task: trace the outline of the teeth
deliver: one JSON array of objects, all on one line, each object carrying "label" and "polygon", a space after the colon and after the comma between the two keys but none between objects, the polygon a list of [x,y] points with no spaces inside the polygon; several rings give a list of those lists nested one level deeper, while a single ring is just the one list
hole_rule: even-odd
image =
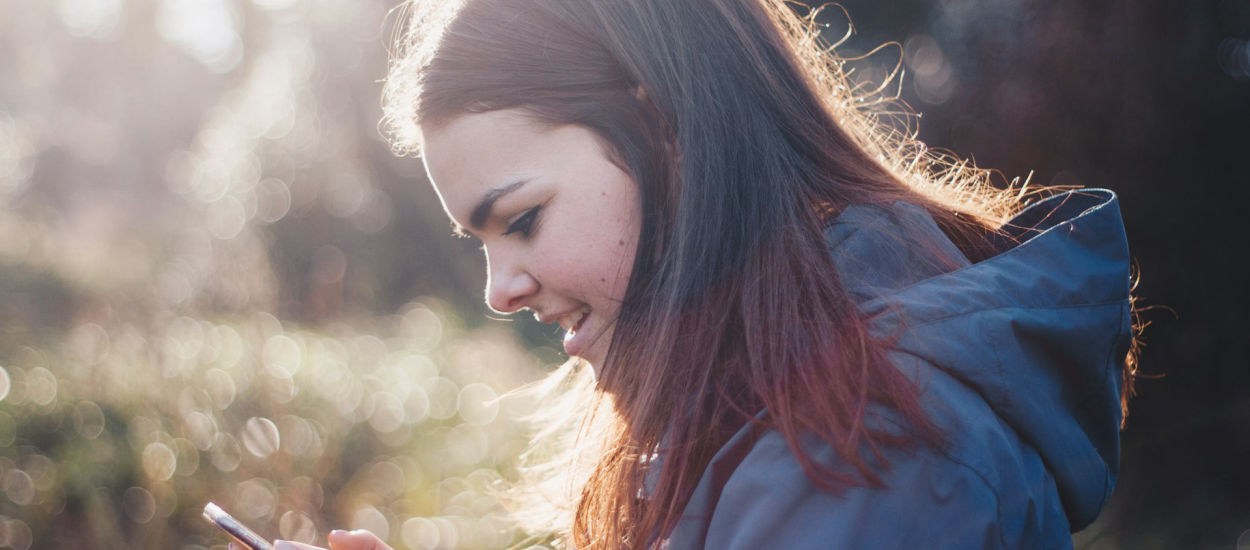
[{"label": "teeth", "polygon": [[571,332],[579,323],[585,315],[585,312],[577,312],[560,318],[559,321],[560,326],[565,330]]}]

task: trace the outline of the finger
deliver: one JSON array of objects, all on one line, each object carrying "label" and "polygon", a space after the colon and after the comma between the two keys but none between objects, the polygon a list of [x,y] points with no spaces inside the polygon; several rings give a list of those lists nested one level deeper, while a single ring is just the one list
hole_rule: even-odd
[{"label": "finger", "polygon": [[321,548],[303,543],[283,540],[274,541],[273,550],[325,550]]},{"label": "finger", "polygon": [[371,532],[362,529],[349,532],[340,530],[335,530],[330,533],[328,538],[330,546],[330,550],[393,550],[388,545]]}]

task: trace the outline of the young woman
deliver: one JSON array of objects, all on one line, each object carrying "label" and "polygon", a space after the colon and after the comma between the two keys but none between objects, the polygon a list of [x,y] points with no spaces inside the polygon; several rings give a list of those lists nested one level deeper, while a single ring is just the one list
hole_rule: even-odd
[{"label": "young woman", "polygon": [[[880,123],[835,58],[782,0],[467,0],[460,5],[415,2],[386,86],[386,123],[399,152],[421,155],[453,224],[482,241],[489,263],[488,305],[502,313],[526,311],[566,329],[565,349],[574,359],[554,376],[573,378],[591,368],[592,384],[552,384],[578,407],[576,446],[533,484],[558,488],[547,529],[577,548],[1062,548],[1099,513],[1115,483],[1123,402],[1133,375],[1129,260],[1115,198],[1108,190],[1076,190],[1024,205],[1034,195],[991,187],[986,173],[928,154],[922,145]],[[334,532],[331,548],[384,548],[371,534]]]}]

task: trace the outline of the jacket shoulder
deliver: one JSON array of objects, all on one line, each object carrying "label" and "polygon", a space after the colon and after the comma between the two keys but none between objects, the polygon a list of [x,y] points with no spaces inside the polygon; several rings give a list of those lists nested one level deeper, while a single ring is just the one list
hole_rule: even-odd
[{"label": "jacket shoulder", "polygon": [[[766,548],[957,548],[961,549],[1046,548],[1070,548],[1071,540],[1064,521],[1062,528],[1041,531],[1039,524],[1026,529],[1004,509],[1012,507],[997,486],[979,470],[935,449],[919,449],[890,456],[891,467],[883,476],[886,487],[848,487],[832,493],[812,483],[780,433],[770,430],[762,435],[731,474],[702,517],[685,517],[682,521],[701,524],[702,540],[692,540],[688,533],[683,542],[675,536],[669,548],[749,549]],[[832,448],[812,440],[805,443],[813,459],[823,464],[836,464],[838,460]]]},{"label": "jacket shoulder", "polygon": [[[887,465],[877,469],[885,487],[853,486],[830,492],[813,483],[780,432],[748,425],[725,445],[706,471],[670,541],[670,548],[746,549],[751,548],[1071,548],[1069,527],[1052,478],[1037,454],[974,393],[947,374],[914,357],[894,353],[891,359],[916,376],[931,416],[948,438],[943,446],[885,450]],[[834,470],[846,468],[831,446],[813,436],[801,441],[806,454],[818,463]],[[892,423],[891,412],[875,409],[875,418]]]},{"label": "jacket shoulder", "polygon": [[[999,507],[996,492],[973,470],[932,452],[920,452],[906,460],[894,460],[893,468],[885,476],[887,487],[850,487],[831,493],[815,485],[803,470],[780,433],[773,431],[761,438],[727,482],[709,520],[705,547],[733,549],[762,548],[1008,548],[997,520]],[[837,460],[831,448],[817,444],[812,457],[825,465]]]}]

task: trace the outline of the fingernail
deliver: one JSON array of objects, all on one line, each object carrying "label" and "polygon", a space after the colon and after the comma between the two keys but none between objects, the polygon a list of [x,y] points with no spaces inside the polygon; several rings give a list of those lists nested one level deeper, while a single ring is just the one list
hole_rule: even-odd
[{"label": "fingernail", "polygon": [[339,529],[334,529],[336,530],[332,530],[329,534],[331,536],[343,536],[347,534],[347,532],[343,530]]},{"label": "fingernail", "polygon": [[288,541],[280,540],[275,540],[273,546],[273,550],[298,550],[296,546]]}]

